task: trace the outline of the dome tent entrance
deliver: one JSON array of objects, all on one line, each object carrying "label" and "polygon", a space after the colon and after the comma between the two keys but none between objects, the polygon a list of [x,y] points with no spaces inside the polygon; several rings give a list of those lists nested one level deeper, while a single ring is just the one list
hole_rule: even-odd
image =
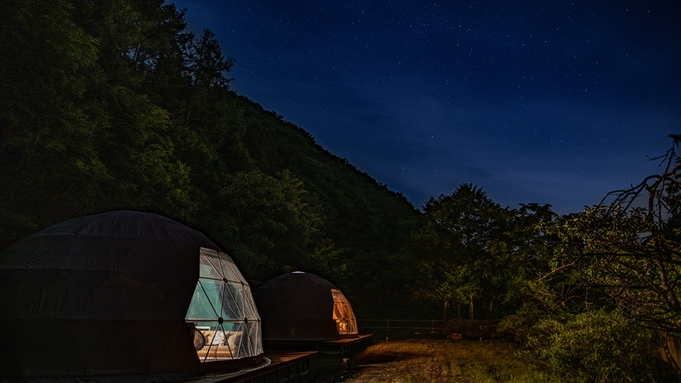
[{"label": "dome tent entrance", "polygon": [[358,337],[358,332],[356,318],[349,302],[338,288],[326,280],[313,274],[301,272],[293,272],[278,276],[259,286],[255,293],[255,299],[263,324],[263,337],[264,341],[293,340],[322,340],[337,339],[345,337]]},{"label": "dome tent entrance", "polygon": [[223,253],[205,248],[200,248],[200,265],[199,278],[186,316],[198,355],[202,362],[236,359],[255,355],[262,352],[262,343],[260,337],[260,325],[259,316],[251,295],[249,286],[229,256]]},{"label": "dome tent entrance", "polygon": [[[201,233],[160,215],[128,211],[117,211],[67,220],[21,240],[0,254],[0,361],[0,377],[66,381],[108,377],[112,381],[122,381],[128,378],[141,381],[186,379],[213,370],[225,371],[258,364],[262,357],[260,322],[247,285],[229,257]],[[196,318],[192,310],[206,303],[213,309]]]},{"label": "dome tent entrance", "polygon": [[338,332],[341,336],[346,335],[353,335],[358,334],[357,322],[351,306],[349,302],[339,289],[331,289],[331,294],[334,302],[333,317],[336,322]]}]

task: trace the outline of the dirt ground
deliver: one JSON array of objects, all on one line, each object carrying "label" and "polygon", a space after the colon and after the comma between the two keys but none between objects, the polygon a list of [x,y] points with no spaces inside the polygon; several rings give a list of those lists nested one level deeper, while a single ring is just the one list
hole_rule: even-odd
[{"label": "dirt ground", "polygon": [[515,380],[509,377],[521,370],[527,370],[527,366],[520,364],[513,356],[514,347],[508,344],[471,341],[455,341],[447,339],[404,339],[386,342],[382,341],[373,343],[362,351],[347,355],[321,355],[306,380],[310,382],[327,383],[397,383],[427,382],[448,383],[473,383],[489,381],[506,382]]},{"label": "dirt ground", "polygon": [[443,358],[444,348],[451,343],[447,341],[419,340],[411,341],[404,340],[396,342],[387,342],[375,344],[350,361],[350,367],[348,376],[336,382],[355,383],[404,382],[468,382],[450,373],[446,367]]}]

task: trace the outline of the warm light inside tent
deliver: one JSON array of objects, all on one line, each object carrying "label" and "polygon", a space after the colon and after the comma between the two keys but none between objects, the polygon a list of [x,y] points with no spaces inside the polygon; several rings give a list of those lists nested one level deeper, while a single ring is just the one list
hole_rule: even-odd
[{"label": "warm light inside tent", "polygon": [[337,328],[340,335],[349,335],[358,334],[356,318],[349,302],[345,297],[340,290],[335,289],[331,289],[331,293],[334,301],[333,318],[336,322]]},{"label": "warm light inside tent", "polygon": [[201,362],[229,360],[254,356],[263,353],[260,337],[260,318],[252,298],[248,284],[238,270],[230,257],[226,254],[213,250],[200,248],[199,277],[186,317],[187,323],[194,337],[194,345]]}]

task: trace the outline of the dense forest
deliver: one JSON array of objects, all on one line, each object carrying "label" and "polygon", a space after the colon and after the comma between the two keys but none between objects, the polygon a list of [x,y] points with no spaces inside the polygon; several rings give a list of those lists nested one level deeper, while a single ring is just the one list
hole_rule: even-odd
[{"label": "dense forest", "polygon": [[681,201],[675,145],[660,158],[662,172],[629,189],[615,192],[582,213],[558,217],[549,205],[527,204],[512,209],[495,203],[477,186],[464,183],[447,195],[432,197],[419,211],[406,199],[318,145],[310,134],[230,89],[230,71],[236,60],[224,54],[213,33],[205,29],[199,36],[186,31],[185,11],[158,0],[5,0],[0,7],[0,248],[49,225],[78,216],[119,209],[133,209],[163,214],[203,232],[232,255],[246,277],[257,283],[293,268],[316,273],[343,288],[361,318],[503,318],[502,326],[525,346],[524,356],[546,366],[567,381],[655,381],[668,371],[649,360],[665,342],[673,344],[681,328],[680,277]]},{"label": "dense forest", "polygon": [[390,311],[409,294],[403,282],[408,278],[406,241],[420,214],[401,194],[392,191],[318,145],[310,134],[257,104],[231,91],[229,73],[235,59],[224,55],[213,33],[206,30],[199,36],[185,31],[184,11],[162,1],[11,1],[1,4],[2,51],[0,59],[0,180],[0,241],[4,245],[50,225],[72,217],[118,209],[130,209],[160,213],[202,231],[232,255],[248,279],[261,282],[292,267],[321,274],[358,296],[358,305],[373,305],[374,299],[363,300],[361,291],[374,291]]}]

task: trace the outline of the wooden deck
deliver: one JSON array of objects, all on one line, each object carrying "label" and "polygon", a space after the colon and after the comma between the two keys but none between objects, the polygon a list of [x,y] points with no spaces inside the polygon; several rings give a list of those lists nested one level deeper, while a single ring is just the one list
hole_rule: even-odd
[{"label": "wooden deck", "polygon": [[225,374],[217,374],[188,380],[180,383],[235,383],[246,382],[250,383],[261,382],[278,382],[283,378],[289,378],[294,375],[304,373],[310,369],[309,360],[318,356],[318,351],[269,351],[264,354],[265,359],[265,363],[258,367]]}]

